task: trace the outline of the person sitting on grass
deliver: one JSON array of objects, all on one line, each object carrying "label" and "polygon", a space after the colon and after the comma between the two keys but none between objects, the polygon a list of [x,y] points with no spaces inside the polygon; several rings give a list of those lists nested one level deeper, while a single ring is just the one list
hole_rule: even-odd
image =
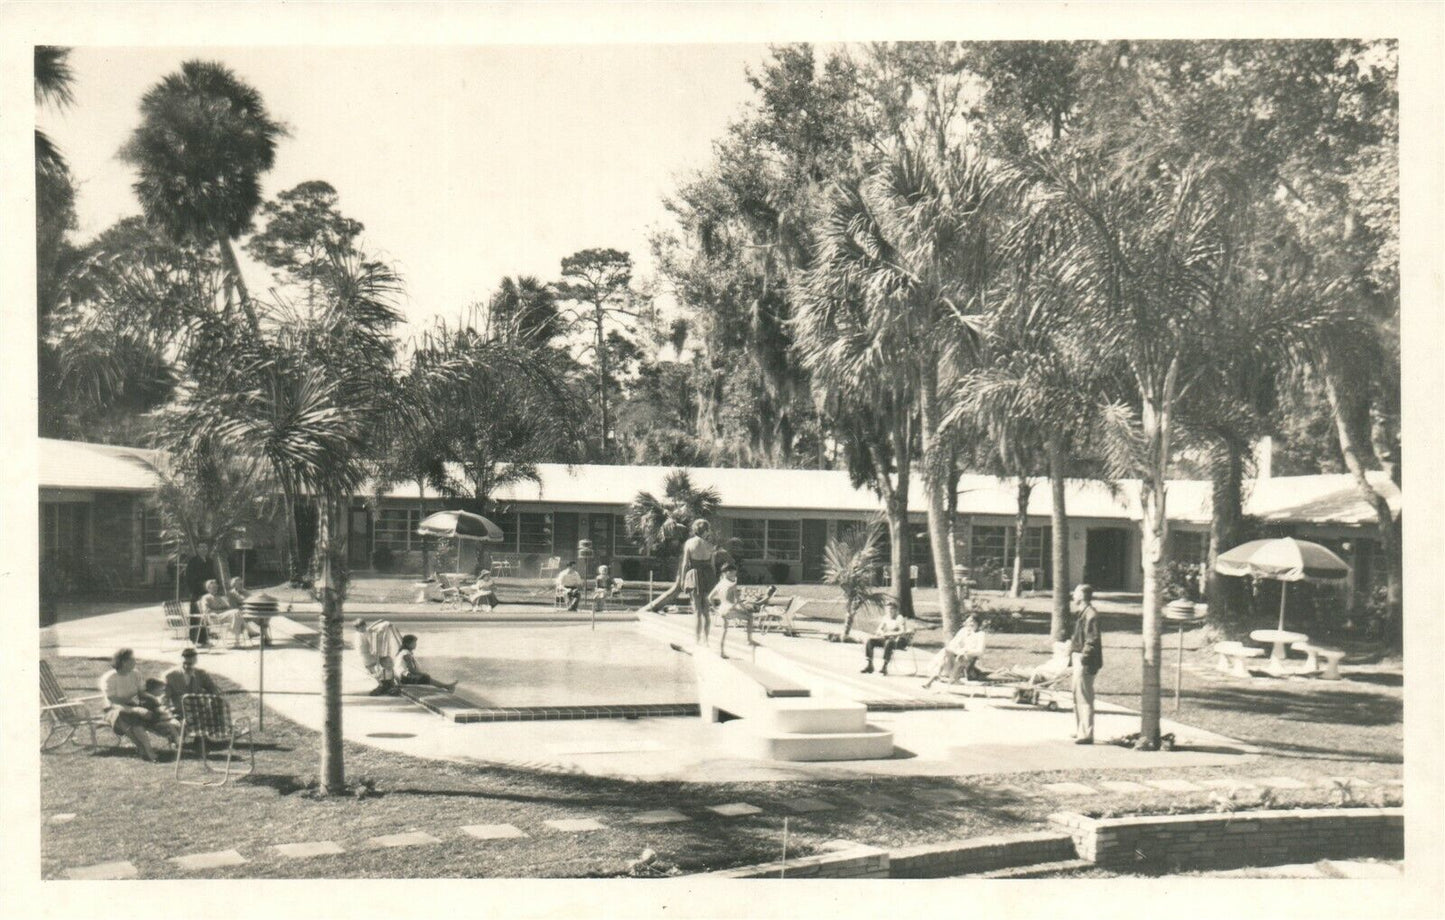
[{"label": "person sitting on grass", "polygon": [[907,649],[912,635],[908,632],[896,599],[889,596],[885,602],[885,617],[874,630],[874,635],[865,642],[865,650],[866,664],[861,673],[870,673],[874,672],[873,657],[875,649],[883,648],[882,664],[879,674],[886,676],[889,663],[893,652],[898,649]]},{"label": "person sitting on grass", "polygon": [[[394,627],[386,621],[379,621],[374,627],[364,619],[358,619],[352,622],[356,633],[356,647],[364,668],[377,682],[377,686],[369,692],[370,696],[399,695],[393,667],[394,655],[400,648],[400,640]],[[393,642],[397,648],[392,648]]]},{"label": "person sitting on grass", "polygon": [[567,610],[574,611],[578,610],[583,584],[582,576],[577,572],[573,561],[568,560],[558,575],[555,582],[558,597],[565,597],[567,604]]},{"label": "person sitting on grass", "polygon": [[143,760],[154,763],[157,758],[149,742],[148,733],[164,737],[174,743],[178,742],[180,735],[180,725],[167,714],[145,704],[146,683],[136,671],[135,655],[131,648],[120,648],[111,657],[112,668],[101,676],[99,685],[106,704],[104,718],[118,736],[131,738]]},{"label": "person sitting on grass", "polygon": [[396,673],[398,683],[406,685],[433,685],[450,693],[456,688],[457,680],[450,683],[438,681],[419,669],[415,656],[418,637],[412,634],[402,636],[401,645],[396,662]]},{"label": "person sitting on grass", "polygon": [[770,587],[764,597],[759,600],[742,600],[737,580],[738,572],[735,565],[729,562],[724,564],[719,574],[719,580],[710,593],[708,599],[709,605],[716,608],[715,615],[721,619],[720,656],[726,659],[726,639],[730,621],[741,616],[745,621],[746,639],[750,646],[759,645],[752,637],[753,617],[777,591],[775,586]]}]

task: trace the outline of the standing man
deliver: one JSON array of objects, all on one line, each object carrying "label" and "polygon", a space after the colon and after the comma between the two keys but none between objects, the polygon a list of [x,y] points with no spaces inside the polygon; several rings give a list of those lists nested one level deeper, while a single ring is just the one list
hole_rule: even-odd
[{"label": "standing man", "polygon": [[188,647],[182,651],[181,667],[170,670],[164,675],[165,691],[167,700],[173,712],[179,717],[183,713],[182,700],[186,694],[219,694],[218,690],[209,674],[196,666],[197,649]]},{"label": "standing man", "polygon": [[196,553],[187,562],[185,568],[185,580],[190,600],[189,621],[190,625],[189,638],[192,644],[199,647],[209,646],[209,635],[198,603],[207,593],[207,582],[214,577],[214,566],[209,543],[203,541],[196,544]]},{"label": "standing man", "polygon": [[1073,671],[1073,691],[1076,725],[1075,744],[1092,744],[1094,733],[1094,679],[1102,664],[1102,646],[1096,611],[1092,604],[1092,586],[1080,583],[1072,594],[1077,614],[1071,645],[1071,663]]}]

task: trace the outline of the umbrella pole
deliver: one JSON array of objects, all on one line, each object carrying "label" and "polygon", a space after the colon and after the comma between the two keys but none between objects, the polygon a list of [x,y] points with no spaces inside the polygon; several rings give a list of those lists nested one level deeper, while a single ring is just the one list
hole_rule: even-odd
[{"label": "umbrella pole", "polygon": [[1288,581],[1281,581],[1281,595],[1278,630],[1282,632],[1284,628],[1287,595]]}]

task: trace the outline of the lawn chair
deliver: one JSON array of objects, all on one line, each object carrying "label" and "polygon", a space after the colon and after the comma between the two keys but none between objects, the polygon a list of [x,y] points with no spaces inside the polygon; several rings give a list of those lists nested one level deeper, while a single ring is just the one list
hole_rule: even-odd
[{"label": "lawn chair", "polygon": [[[99,747],[96,732],[97,727],[105,725],[103,717],[89,706],[89,701],[105,699],[101,693],[70,699],[54,676],[47,661],[42,659],[39,663],[39,681],[41,697],[41,711],[49,725],[49,731],[41,746],[42,751],[57,749],[67,744],[83,746],[76,738],[77,732],[84,728],[90,735],[90,748]],[[58,742],[51,744],[53,738],[60,732],[66,733]]]},{"label": "lawn chair", "polygon": [[800,628],[795,621],[798,612],[809,602],[807,598],[793,596],[782,606],[781,611],[775,612],[776,606],[763,608],[753,624],[764,634],[775,628],[787,637],[797,637],[800,633]]},{"label": "lawn chair", "polygon": [[441,597],[441,601],[444,606],[459,609],[463,603],[459,586],[451,582],[444,574],[438,573],[436,577],[438,589]]},{"label": "lawn chair", "polygon": [[163,602],[163,609],[165,620],[165,627],[171,631],[173,638],[184,640],[189,638],[188,610],[184,602],[177,600]]},{"label": "lawn chair", "polygon": [[[233,775],[240,777],[255,772],[255,747],[248,718],[244,716],[233,718],[225,698],[215,694],[187,694],[182,697],[181,739],[177,744],[175,775],[177,781],[187,785],[210,786],[225,785]],[[210,765],[208,755],[211,744],[225,744],[226,758],[221,780],[180,780],[182,752],[188,739],[198,739],[201,768],[208,773],[217,773]],[[231,769],[236,741],[240,738],[247,738],[250,755],[250,766],[244,773],[233,774]]]},{"label": "lawn chair", "polygon": [[560,572],[561,564],[561,560],[559,556],[552,556],[539,568],[539,577],[546,578],[549,571],[555,576]]}]

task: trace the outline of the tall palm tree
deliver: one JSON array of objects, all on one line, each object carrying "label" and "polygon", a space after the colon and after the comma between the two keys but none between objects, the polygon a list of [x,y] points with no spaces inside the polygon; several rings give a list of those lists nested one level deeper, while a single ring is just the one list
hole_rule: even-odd
[{"label": "tall palm tree", "polygon": [[556,294],[552,288],[530,275],[504,277],[497,290],[488,301],[487,308],[489,333],[497,340],[528,347],[544,347],[565,331],[563,319],[560,314]]},{"label": "tall palm tree", "polygon": [[934,461],[949,451],[941,436],[945,408],[940,397],[951,375],[971,364],[981,317],[987,308],[994,261],[993,222],[1006,189],[982,158],[966,150],[948,149],[927,156],[900,146],[862,180],[841,185],[818,233],[819,249],[809,279],[809,298],[835,302],[857,296],[868,321],[866,338],[837,344],[850,347],[838,363],[853,363],[857,380],[901,367],[908,403],[918,414],[930,540],[940,606],[947,630],[956,631],[960,624],[947,513],[948,466]]},{"label": "tall palm tree", "polygon": [[133,186],[147,218],[177,240],[218,246],[231,285],[253,330],[259,330],[259,320],[240,271],[232,241],[250,229],[252,219],[262,200],[260,177],[273,167],[277,141],[286,135],[286,129],[271,117],[260,94],[221,63],[191,60],[150,89],[141,99],[142,120],[120,152],[122,159],[138,168],[138,177]]},{"label": "tall palm tree", "polygon": [[[628,534],[643,545],[649,555],[675,556],[688,538],[693,522],[700,519],[713,520],[721,507],[721,496],[714,487],[696,487],[686,469],[675,469],[666,476],[661,497],[647,491],[640,491],[629,506],[625,516]],[[648,605],[647,609],[659,609],[682,591],[684,573],[679,565],[673,586]]]}]

